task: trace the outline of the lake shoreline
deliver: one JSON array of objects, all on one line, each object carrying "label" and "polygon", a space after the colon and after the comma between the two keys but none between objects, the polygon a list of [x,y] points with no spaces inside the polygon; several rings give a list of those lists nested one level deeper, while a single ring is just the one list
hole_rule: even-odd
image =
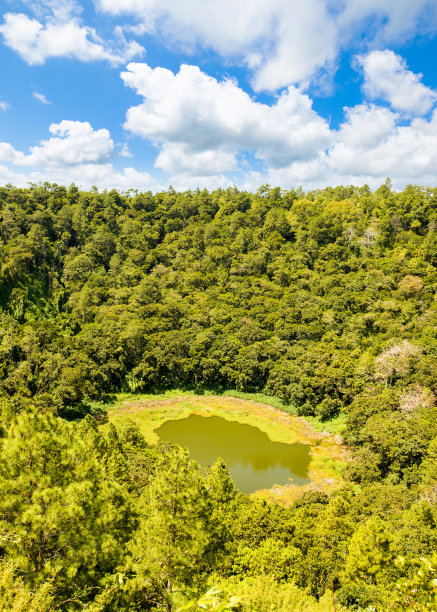
[{"label": "lake shoreline", "polygon": [[266,434],[272,441],[290,443],[300,442],[311,446],[310,455],[309,476],[311,483],[304,485],[288,484],[254,492],[250,495],[261,497],[287,506],[303,494],[306,490],[317,490],[329,493],[344,483],[341,474],[343,468],[350,459],[350,452],[344,444],[340,435],[324,431],[318,432],[304,418],[289,413],[267,404],[228,395],[197,395],[181,392],[174,392],[163,396],[143,395],[130,396],[120,393],[113,406],[106,409],[109,421],[115,424],[121,419],[129,417],[136,423],[147,441],[153,443],[159,441],[155,430],[166,421],[185,418],[191,414],[202,416],[219,416],[228,420],[255,426]]}]

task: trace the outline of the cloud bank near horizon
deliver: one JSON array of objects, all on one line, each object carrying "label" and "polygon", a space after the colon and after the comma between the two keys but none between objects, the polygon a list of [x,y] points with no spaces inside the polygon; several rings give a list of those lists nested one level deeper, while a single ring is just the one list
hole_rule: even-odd
[{"label": "cloud bank near horizon", "polygon": [[[74,106],[69,114],[60,115],[52,92],[40,93],[37,84],[29,95],[56,118],[46,125],[44,136],[19,148],[7,139],[0,143],[0,183],[53,182],[107,188],[163,189],[170,184],[179,189],[233,186],[250,190],[266,183],[286,188],[301,185],[306,188],[338,184],[368,184],[375,188],[389,175],[397,189],[409,183],[437,184],[437,91],[389,45],[402,45],[417,35],[432,36],[437,26],[437,5],[427,0],[387,0],[382,8],[376,0],[309,0],[305,5],[287,0],[242,0],[238,5],[228,0],[183,0],[94,0],[97,22],[89,26],[85,3],[48,0],[23,3],[23,12],[6,12],[0,31],[4,45],[32,69],[49,70],[52,62],[94,63],[111,75],[130,92],[130,103],[114,107],[117,123],[97,127],[95,121],[78,119]],[[339,109],[342,118],[336,123],[318,108],[321,99],[329,99],[337,69],[344,55],[360,91],[360,99]],[[172,49],[173,59],[181,53],[199,62],[181,62],[177,68],[139,60],[157,40]],[[13,108],[6,91],[0,91],[0,110],[5,117]],[[213,74],[203,67],[206,52],[214,55]],[[353,37],[362,36],[366,26],[366,38],[356,49]],[[239,66],[248,77],[233,74],[232,66]],[[142,157],[142,150],[148,150],[147,164]]]}]

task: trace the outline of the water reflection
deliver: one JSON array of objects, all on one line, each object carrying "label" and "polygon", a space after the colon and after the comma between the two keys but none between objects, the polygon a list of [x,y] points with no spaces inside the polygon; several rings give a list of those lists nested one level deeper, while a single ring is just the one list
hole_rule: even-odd
[{"label": "water reflection", "polygon": [[236,485],[243,491],[248,493],[265,488],[269,488],[276,484],[283,485],[292,482],[299,485],[308,483],[309,446],[300,443],[288,444],[271,441],[265,433],[255,427],[226,420],[220,417],[206,417],[191,415],[186,418],[166,422],[155,431],[162,440],[178,444],[189,449],[191,456],[204,466],[213,464],[218,456],[224,460]]}]

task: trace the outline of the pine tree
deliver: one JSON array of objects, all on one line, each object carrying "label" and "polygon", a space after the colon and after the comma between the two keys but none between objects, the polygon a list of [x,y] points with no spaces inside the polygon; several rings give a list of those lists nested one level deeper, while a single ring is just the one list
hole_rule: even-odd
[{"label": "pine tree", "polygon": [[137,576],[135,585],[138,590],[150,591],[152,584],[156,584],[163,595],[167,611],[172,610],[172,596],[175,588],[183,586],[187,588],[191,587],[206,569],[210,536],[208,522],[211,512],[211,503],[202,479],[199,465],[190,459],[187,451],[177,448],[173,452],[163,463],[153,479],[149,488],[140,499],[142,514],[140,526],[131,545],[132,557],[132,568]]},{"label": "pine tree", "polygon": [[129,537],[135,520],[123,485],[106,478],[104,467],[90,440],[76,432],[74,426],[53,416],[27,412],[16,417],[10,424],[7,435],[2,441],[2,455],[0,463],[0,529],[3,547],[30,584],[37,584],[56,573],[57,586],[70,592],[79,587],[91,584],[98,585],[105,576],[113,571],[123,557],[123,544]]},{"label": "pine tree", "polygon": [[349,545],[345,568],[345,574],[346,578],[352,581],[360,583],[373,583],[378,582],[384,569],[392,563],[394,556],[393,547],[392,543],[393,539],[387,532],[383,521],[379,517],[375,516],[370,519],[356,530],[352,537]]}]

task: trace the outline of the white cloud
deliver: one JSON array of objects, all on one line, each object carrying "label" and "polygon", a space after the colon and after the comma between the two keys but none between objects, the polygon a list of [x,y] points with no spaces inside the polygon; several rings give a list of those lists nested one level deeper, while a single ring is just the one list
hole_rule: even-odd
[{"label": "white cloud", "polygon": [[[0,164],[0,185],[3,186],[9,184],[20,187],[22,186],[26,186],[30,179],[25,174],[19,173],[11,169],[5,165]],[[1,158],[0,156],[0,161],[2,161]]]},{"label": "white cloud", "polygon": [[[146,172],[141,172],[131,167],[116,170],[109,160],[115,155],[114,144],[107,129],[94,130],[88,122],[70,121],[65,120],[49,127],[52,137],[31,148],[29,154],[16,150],[9,142],[0,142],[0,184],[12,183],[18,186],[24,186],[29,182],[39,183],[47,181],[67,185],[73,182],[86,188],[95,185],[100,188],[115,188],[122,189],[137,188],[143,190],[158,190],[162,186]],[[24,172],[21,168],[28,168],[29,172]]]},{"label": "white cloud", "polygon": [[67,21],[74,17],[78,17],[83,11],[82,6],[75,0],[23,0],[24,2],[35,15],[39,19],[53,18],[58,21]]},{"label": "white cloud", "polygon": [[121,146],[120,144],[121,148],[120,155],[123,157],[128,157],[126,158],[133,157],[132,153],[130,151],[127,143],[123,143]]},{"label": "white cloud", "polygon": [[[62,122],[51,127],[52,137],[31,149],[28,154],[18,151],[9,143],[0,143],[0,184],[11,183],[24,186],[28,181],[37,183],[47,181],[68,185],[73,182],[86,188],[96,184],[99,188],[155,190],[165,189],[170,184],[181,190],[203,187],[211,189],[237,184],[240,188],[256,190],[260,184],[268,183],[286,188],[300,185],[309,188],[340,184],[368,184],[373,188],[382,184],[386,176],[391,176],[395,188],[401,188],[410,183],[430,185],[437,183],[437,110],[430,120],[416,118],[407,125],[400,125],[398,115],[386,108],[363,104],[346,110],[346,118],[339,130],[330,132],[332,147],[321,145],[310,158],[296,159],[283,168],[270,167],[263,172],[234,169],[236,152],[230,152],[223,148],[187,153],[183,143],[164,143],[155,164],[169,174],[168,179],[159,182],[149,174],[130,167],[117,170],[108,159],[114,153],[114,146],[108,130],[93,130],[88,123]],[[81,144],[82,138],[92,144],[87,151]],[[27,168],[30,172],[23,172],[22,168]]]},{"label": "white cloud", "polygon": [[120,171],[116,170],[112,164],[84,164],[68,168],[50,168],[42,170],[34,170],[29,173],[18,172],[5,165],[0,165],[0,185],[11,184],[24,187],[29,183],[38,183],[49,182],[67,186],[74,182],[77,186],[87,189],[95,185],[100,189],[117,189],[124,190],[133,189],[158,191],[166,188],[146,172],[140,172],[130,166]]},{"label": "white cloud", "polygon": [[[272,107],[254,101],[232,80],[218,81],[203,73],[195,66],[182,66],[177,74],[162,68],[151,69],[147,64],[131,64],[121,76],[126,84],[134,88],[144,99],[142,104],[128,109],[125,128],[155,143],[160,149],[154,165],[169,174],[173,184],[178,176],[184,185],[204,184],[222,183],[226,173],[231,172],[244,184],[258,179],[283,186],[301,184],[308,186],[338,183],[360,183],[379,184],[387,176],[391,176],[395,185],[401,186],[411,182],[432,183],[437,181],[437,114],[430,121],[416,119],[402,126],[402,116],[382,106],[365,104],[345,109],[345,119],[338,130],[330,130],[326,122],[313,110],[310,98],[292,85],[278,97]],[[266,165],[265,173],[247,172],[237,162],[238,157],[246,152],[253,152]]]},{"label": "white cloud", "polygon": [[25,158],[29,165],[47,164],[58,165],[70,165],[86,163],[100,163],[109,159],[113,155],[114,144],[107,129],[94,130],[88,122],[62,120],[59,124],[50,125],[49,130],[54,136],[48,140],[42,142],[40,146],[32,147],[30,155]]},{"label": "white cloud", "polygon": [[[330,66],[334,62],[337,51],[337,33],[335,23],[329,14],[323,1],[319,0],[307,0],[303,2],[281,2],[281,10],[272,32],[273,50],[264,55],[264,61],[256,68],[253,83],[255,90],[265,90],[272,91],[293,83],[307,83],[321,68]],[[246,56],[247,64],[251,60]]]},{"label": "white cloud", "polygon": [[158,158],[158,165],[167,169],[178,167],[196,173],[199,166],[205,165],[204,174],[208,174],[222,163],[222,171],[234,167],[234,155],[237,150],[254,151],[259,158],[274,167],[284,167],[294,160],[310,158],[331,143],[328,125],[312,108],[311,100],[294,87],[290,87],[280,95],[275,103],[270,106],[256,102],[232,80],[218,81],[202,72],[198,67],[183,65],[177,75],[164,68],[151,69],[147,64],[128,64],[128,71],[120,74],[125,83],[144,97],[143,103],[128,110],[125,128],[136,134],[166,146]]},{"label": "white cloud", "polygon": [[155,162],[155,166],[170,174],[186,174],[190,176],[203,177],[220,174],[221,173],[235,170],[237,165],[236,161],[235,154],[219,149],[196,152],[187,152],[183,145],[175,144],[165,144],[162,148]]},{"label": "white cloud", "polygon": [[376,147],[394,132],[396,123],[398,116],[386,108],[373,105],[362,104],[351,108],[345,108],[345,121],[342,125],[337,135],[337,140],[347,147],[366,150]]},{"label": "white cloud", "polygon": [[437,5],[435,0],[383,0],[344,0],[343,9],[339,13],[338,19],[339,29],[344,37],[348,36],[350,40],[358,35],[362,35],[364,41],[379,45],[384,45],[413,39],[419,31],[423,33],[434,32],[437,22]]},{"label": "white cloud", "polygon": [[329,150],[323,151],[312,160],[295,162],[282,169],[270,169],[265,175],[251,174],[247,178],[252,186],[264,182],[285,187],[302,185],[308,189],[325,185],[352,184],[358,185],[366,183],[374,188],[380,185],[388,175],[392,178],[394,188],[403,188],[407,183],[429,185],[437,183],[437,110],[429,121],[418,117],[408,125],[401,125],[397,123],[399,116],[385,108],[363,104],[347,110],[345,121],[333,135],[335,143]]},{"label": "white cloud", "polygon": [[[389,175],[397,189],[408,183],[437,184],[437,110],[430,119],[416,118],[407,122],[404,114],[376,104],[361,104],[345,110],[345,119],[338,130],[330,130],[328,124],[312,107],[311,99],[296,87],[290,86],[270,106],[255,101],[231,79],[220,81],[205,74],[196,66],[182,66],[176,74],[167,69],[150,67],[146,64],[133,63],[122,74],[122,80],[143,98],[140,104],[127,110],[125,128],[136,135],[152,141],[158,149],[154,166],[167,174],[166,186],[171,182],[177,189],[225,187],[235,183],[240,187],[254,189],[265,182],[285,188],[301,185],[308,188],[331,184],[368,184],[375,188]],[[65,120],[50,126],[50,136],[25,152],[17,150],[8,142],[0,143],[0,183],[25,184],[29,182],[49,181],[69,185],[72,181],[87,188],[94,184],[101,188],[157,190],[163,188],[161,182],[133,167],[117,169],[111,160],[129,155],[127,145],[115,145],[107,129],[95,129],[87,122]],[[257,173],[240,161],[246,152],[254,153],[264,169]]]},{"label": "white cloud", "polygon": [[385,44],[415,36],[418,30],[431,32],[437,25],[437,3],[433,0],[344,0],[269,0],[207,0],[108,0],[94,0],[99,9],[113,15],[133,15],[137,20],[137,25],[126,28],[138,35],[146,33],[156,35],[163,42],[193,52],[200,46],[211,49],[222,56],[246,65],[254,72],[253,84],[256,89],[273,91],[291,84],[305,85],[323,69],[332,68],[340,48],[354,45],[357,39],[365,44]]},{"label": "white cloud", "polygon": [[433,106],[437,99],[437,93],[420,82],[423,75],[414,73],[408,70],[405,62],[402,57],[387,49],[383,51],[374,51],[364,56],[358,56],[357,61],[363,68],[365,80],[364,85],[364,91],[371,98],[381,98],[388,101],[393,108],[412,116],[426,114]]},{"label": "white cloud", "polygon": [[236,183],[231,180],[227,176],[223,174],[200,176],[193,176],[185,174],[177,174],[175,175],[171,175],[166,182],[166,187],[170,185],[178,191],[193,190],[197,188],[203,189],[214,190],[220,188],[226,188]]},{"label": "white cloud", "polygon": [[48,175],[44,172],[34,173],[30,176],[39,179],[35,182],[40,182],[48,180],[60,184],[70,184],[73,182],[79,186],[81,185],[88,188],[94,185],[102,189],[119,189],[123,190],[134,189],[139,189],[144,191],[151,190],[157,190],[162,186],[146,172],[139,172],[135,168],[129,167],[125,168],[120,171],[116,170],[112,164],[107,163],[105,164],[81,164],[74,168],[65,168],[49,171]]},{"label": "white cloud", "polygon": [[80,15],[82,10],[75,0],[36,0],[26,2],[37,18],[33,19],[23,13],[6,13],[4,24],[0,27],[5,43],[30,64],[41,64],[51,57],[71,57],[86,61],[106,60],[115,66],[124,63],[145,51],[136,41],[127,41],[123,33],[140,36],[146,33],[155,35],[163,42],[173,47],[178,46],[188,52],[193,52],[200,46],[211,49],[234,62],[247,65],[253,73],[253,85],[256,90],[274,91],[290,84],[306,85],[312,80],[320,84],[320,71],[333,72],[339,48],[354,45],[357,39],[365,45],[386,44],[415,36],[418,31],[433,31],[437,25],[437,3],[433,0],[327,0],[307,0],[303,3],[298,0],[207,0],[93,0],[98,9],[115,16],[128,15],[136,19],[137,23],[115,27],[115,41],[104,42],[94,29],[83,24]]},{"label": "white cloud", "polygon": [[[331,169],[342,174],[377,177],[386,176],[408,182],[417,182],[421,177],[434,176],[433,183],[437,178],[437,111],[429,121],[419,118],[414,119],[409,125],[395,125],[396,115],[393,114],[391,119],[387,116],[382,121],[381,116],[389,111],[373,106],[362,105],[349,111],[347,120],[338,133],[337,142],[329,153],[329,165]],[[382,125],[385,120],[385,125],[376,136],[373,142],[362,140],[360,136],[367,125],[370,130],[375,123]],[[392,129],[388,129],[391,120]]]},{"label": "white cloud", "polygon": [[28,166],[58,166],[62,167],[87,163],[101,163],[107,161],[114,153],[114,144],[107,129],[94,130],[88,122],[70,121],[64,120],[57,124],[50,125],[49,130],[54,136],[37,146],[31,147],[29,154],[17,151],[8,143],[0,142],[0,161],[9,161],[15,165]]},{"label": "white cloud", "polygon": [[1,111],[5,111],[9,109],[10,108],[10,104],[8,102],[0,100],[0,109]]},{"label": "white cloud", "polygon": [[33,98],[44,104],[48,105],[52,104],[51,103],[46,97],[44,94],[37,92],[33,92],[32,95]]},{"label": "white cloud", "polygon": [[117,31],[117,40],[109,45],[101,39],[93,28],[82,25],[79,19],[72,15],[66,20],[67,13],[57,13],[53,16],[47,18],[45,24],[22,13],[6,13],[4,22],[0,27],[0,32],[3,36],[3,42],[21,56],[28,64],[33,65],[43,64],[47,59],[55,57],[65,57],[74,58],[85,62],[103,60],[107,61],[114,65],[122,64],[145,51],[136,41],[127,42],[121,32]]},{"label": "white cloud", "polygon": [[20,163],[21,159],[24,159],[25,155],[20,152],[15,150],[13,146],[9,143],[5,142],[0,142],[0,162]]},{"label": "white cloud", "polygon": [[147,32],[160,36],[163,41],[170,40],[172,45],[178,45],[188,52],[193,52],[199,45],[211,48],[222,56],[231,57],[255,69],[254,85],[256,89],[275,90],[291,83],[299,83],[305,81],[314,73],[334,58],[336,47],[336,27],[328,11],[324,0],[308,0],[304,3],[287,0],[242,0],[238,2],[231,0],[214,0],[207,2],[203,0],[118,0],[100,0],[95,2],[100,9],[113,15],[134,14],[142,24],[136,34]]}]

